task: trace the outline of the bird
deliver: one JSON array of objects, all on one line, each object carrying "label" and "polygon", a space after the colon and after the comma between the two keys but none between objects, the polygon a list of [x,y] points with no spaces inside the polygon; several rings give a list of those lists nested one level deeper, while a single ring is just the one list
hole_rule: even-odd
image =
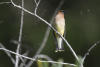
[{"label": "bird", "polygon": [[[64,36],[65,30],[65,23],[64,12],[61,10],[59,10],[56,15],[54,19],[53,26],[56,30],[57,31],[61,34],[60,35]],[[56,49],[55,52],[59,52],[64,51],[63,44],[62,45],[63,41],[62,39],[54,30],[53,32],[56,45]]]}]

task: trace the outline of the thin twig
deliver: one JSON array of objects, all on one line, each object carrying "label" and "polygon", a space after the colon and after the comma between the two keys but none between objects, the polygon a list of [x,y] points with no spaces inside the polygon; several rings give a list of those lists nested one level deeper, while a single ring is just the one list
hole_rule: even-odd
[{"label": "thin twig", "polygon": [[[22,62],[20,65],[21,65],[21,64],[25,66],[25,64],[26,60],[25,62],[26,59],[21,58],[23,57],[19,57]],[[11,40],[11,42],[17,45],[19,44],[19,42],[15,40]],[[28,53],[24,53],[26,54]],[[27,52],[28,52],[28,51],[27,50]],[[24,55],[24,54],[23,53],[23,55]],[[25,56],[26,56],[27,55],[25,55]]]},{"label": "thin twig", "polygon": [[35,0],[34,1],[37,6],[37,1]]},{"label": "thin twig", "polygon": [[34,13],[37,14],[37,10],[41,0],[38,1],[38,2],[35,0],[34,0],[36,5]]},{"label": "thin twig", "polygon": [[35,59],[22,55],[12,51],[4,48],[0,48],[0,50],[1,50],[11,53],[20,57],[21,57],[34,61]]},{"label": "thin twig", "polygon": [[[12,57],[10,53],[5,51],[5,52],[11,60],[14,65],[16,63],[14,58]],[[7,49],[1,44],[0,42],[0,47],[3,48]],[[23,63],[25,62],[23,60],[22,57],[19,57]]]},{"label": "thin twig", "polygon": [[[38,57],[36,58],[45,59],[49,61],[53,61],[53,59],[48,56],[43,54],[40,54],[36,56]],[[56,67],[56,64],[52,63],[55,67]]]},{"label": "thin twig", "polygon": [[0,2],[0,6],[2,4],[8,4],[12,2]]},{"label": "thin twig", "polygon": [[[15,64],[15,60],[10,53],[5,51],[5,52],[11,60],[13,64]],[[0,42],[0,47],[3,48],[7,49],[1,44]]]},{"label": "thin twig", "polygon": [[[4,48],[0,48],[0,50],[1,50],[11,53],[20,57],[21,57],[34,61],[34,60],[37,61],[37,60],[23,55],[17,53],[10,50]],[[67,63],[58,62],[54,61],[50,61],[38,60],[41,62],[46,62],[59,64],[63,64],[73,66],[77,66],[75,64]]]},{"label": "thin twig", "polygon": [[60,62],[50,61],[45,61],[37,60],[41,62],[45,62],[48,63],[46,62],[50,63],[61,64],[66,65],[75,66],[76,67],[78,65],[73,64]]},{"label": "thin twig", "polygon": [[54,61],[48,56],[43,54],[39,54],[38,56],[37,54],[37,58],[43,58],[49,61]]},{"label": "thin twig", "polygon": [[87,54],[86,52],[83,58],[83,63],[84,61],[89,54],[93,48],[97,46],[100,42],[100,41],[98,41],[90,47],[87,52]]},{"label": "thin twig", "polygon": [[[20,28],[19,37],[18,41],[19,41],[16,51],[16,53],[17,53],[19,54],[20,52],[19,53],[21,44],[22,38],[22,34],[23,28],[23,24],[24,20],[23,22],[24,16],[24,12],[25,11],[21,10],[21,21]],[[16,61],[15,67],[18,67],[19,62],[19,58],[16,54]],[[22,6],[24,9],[24,0],[22,0]]]},{"label": "thin twig", "polygon": [[36,13],[36,15],[33,13],[22,7],[18,5],[17,5],[11,0],[12,4],[13,5],[18,8],[21,9],[26,12],[36,17],[42,21],[46,24],[59,35],[64,41],[69,48],[73,55],[75,57],[78,62],[79,62],[79,59],[77,55],[71,46],[65,38],[61,35],[60,34],[51,24],[38,15]]},{"label": "thin twig", "polygon": [[[25,62],[26,64],[27,59],[24,59],[23,57],[24,63],[23,62],[18,66],[21,67],[25,67],[26,66]],[[28,51],[23,54],[24,56],[28,56],[29,52]]]},{"label": "thin twig", "polygon": [[[34,57],[32,58],[37,58],[37,55],[39,55],[45,46],[48,39],[51,28],[48,26],[47,31],[46,29],[45,35],[40,47],[39,48],[36,53]],[[54,20],[54,18],[57,13],[60,9],[64,2],[63,0],[61,0],[61,1],[55,11],[51,19],[50,24],[52,24]],[[27,65],[26,67],[30,67],[34,61],[30,61]]]}]

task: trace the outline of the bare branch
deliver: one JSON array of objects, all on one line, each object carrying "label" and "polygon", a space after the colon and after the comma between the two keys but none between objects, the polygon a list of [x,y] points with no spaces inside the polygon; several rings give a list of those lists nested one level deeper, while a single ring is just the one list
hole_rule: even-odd
[{"label": "bare branch", "polygon": [[86,52],[83,58],[83,63],[84,61],[89,54],[93,48],[97,46],[100,42],[100,41],[98,41],[90,47],[87,52],[87,54]]},{"label": "bare branch", "polygon": [[[32,58],[22,55],[19,54],[9,50],[4,48],[0,48],[0,50],[2,50],[16,55],[20,57],[21,57],[34,61],[34,60],[37,61],[36,59]],[[75,64],[67,63],[58,62],[52,61],[47,61],[39,60],[40,62],[44,62],[55,63],[68,65],[73,66],[77,66]]]},{"label": "bare branch", "polygon": [[0,2],[0,6],[2,4],[8,4],[12,2]]},{"label": "bare branch", "polygon": [[[46,29],[45,35],[40,47],[39,48],[36,53],[34,57],[32,58],[37,58],[37,55],[39,55],[45,46],[48,39],[51,28],[48,26],[47,31]],[[55,15],[57,14],[58,10],[60,10],[60,9],[64,2],[65,1],[61,0],[60,4],[59,4],[54,13],[51,19],[50,24],[52,24],[54,20]],[[26,67],[30,67],[34,61],[30,61],[27,65]],[[37,0],[33,0],[35,1]]]},{"label": "bare branch", "polygon": [[[22,10],[21,15],[21,22],[20,29],[19,38],[18,42],[19,40],[18,46],[16,52],[17,53],[8,50],[5,48],[4,47],[0,48],[2,50],[7,51],[16,55],[16,63],[15,67],[18,67],[19,59],[19,57],[22,57],[32,60],[32,62],[37,60],[35,60],[36,58],[36,56],[37,58],[44,47],[48,38],[50,30],[51,29],[55,31],[64,41],[69,48],[72,53],[78,62],[79,62],[79,59],[77,55],[71,46],[65,38],[61,35],[60,34],[52,25],[52,22],[54,21],[49,22],[51,23],[48,22],[44,19],[38,15],[37,14],[37,10],[41,0],[38,1],[38,2],[35,0],[34,0],[36,5],[34,13],[31,12],[26,9],[25,10],[23,3],[24,5],[24,1],[22,0],[22,7],[18,5],[17,5],[11,0],[11,2],[1,2],[0,4],[11,3],[12,3],[12,5]],[[37,54],[33,57],[35,58],[30,58],[19,54],[19,51],[21,43],[20,43],[22,38],[22,34],[23,24],[23,18],[24,12],[26,12],[36,17],[42,21],[49,26],[47,29],[46,34],[48,35],[45,36],[41,46],[40,47],[36,53]],[[89,54],[94,47],[99,43],[100,43],[100,41],[99,41],[93,45],[89,48],[87,53],[85,54],[83,58],[83,63],[86,58],[88,54],[89,56]],[[59,63],[61,62],[49,61],[39,61],[42,62],[46,62],[55,63]],[[70,64],[68,63],[60,63],[63,64]],[[71,64],[73,65],[71,66],[77,66],[75,65]],[[54,20],[54,17],[53,18]]]},{"label": "bare branch", "polygon": [[78,62],[79,60],[77,55],[71,46],[65,38],[61,35],[60,34],[51,24],[38,15],[36,13],[36,15],[33,13],[22,7],[17,5],[11,0],[12,4],[16,7],[23,10],[24,11],[36,17],[42,21],[46,24],[59,35],[64,41],[69,48],[73,55],[76,59]]},{"label": "bare branch", "polygon": [[35,0],[34,0],[36,5],[34,13],[37,14],[37,10],[41,0],[38,0],[38,2]]},{"label": "bare branch", "polygon": [[43,58],[49,61],[54,61],[48,56],[43,54],[39,54],[38,56],[37,54],[37,58]]},{"label": "bare branch", "polygon": [[18,8],[24,11],[25,12],[29,13],[31,15],[35,16],[35,14],[22,7],[21,6],[14,3],[13,0],[11,0],[11,2],[13,6]]},{"label": "bare branch", "polygon": [[[21,20],[20,29],[18,43],[19,41],[16,51],[16,53],[18,53],[19,55],[20,51],[19,53],[21,44],[22,38],[22,34],[23,28],[23,24],[24,20],[23,22],[24,16],[24,12],[25,11],[21,10]],[[15,67],[18,67],[19,62],[19,58],[16,54],[16,61]],[[22,0],[22,6],[24,9],[24,0]]]},{"label": "bare branch", "polygon": [[[12,57],[10,53],[5,51],[5,52],[11,60],[14,65],[16,63],[14,58]],[[7,49],[1,44],[0,42],[0,47],[3,48]],[[21,61],[24,63],[23,59],[24,58],[20,57]]]},{"label": "bare branch", "polygon": [[46,62],[50,63],[61,64],[66,65],[75,66],[76,67],[78,65],[73,64],[60,62],[50,61],[45,61],[37,60],[41,62],[45,62],[48,63]]},{"label": "bare branch", "polygon": [[22,55],[19,54],[10,50],[4,48],[0,48],[0,50],[1,50],[11,53],[20,57],[21,57],[34,61],[35,59]]},{"label": "bare branch", "polygon": [[[11,55],[10,53],[5,51],[5,52],[11,60],[13,64],[15,64],[15,60]],[[1,44],[0,42],[0,47],[3,48],[7,49]]]},{"label": "bare branch", "polygon": [[[24,62],[23,64],[23,62],[18,66],[21,67],[25,67],[26,66],[25,62],[26,64],[27,59],[23,58]],[[28,51],[23,54],[24,56],[28,56],[29,52]]]},{"label": "bare branch", "polygon": [[34,1],[37,6],[37,1],[35,0]]}]

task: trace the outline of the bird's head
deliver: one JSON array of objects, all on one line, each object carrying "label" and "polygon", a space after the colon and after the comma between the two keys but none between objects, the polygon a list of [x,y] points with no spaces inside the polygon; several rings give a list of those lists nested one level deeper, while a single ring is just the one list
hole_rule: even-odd
[{"label": "bird's head", "polygon": [[64,13],[64,10],[59,10],[58,12]]}]

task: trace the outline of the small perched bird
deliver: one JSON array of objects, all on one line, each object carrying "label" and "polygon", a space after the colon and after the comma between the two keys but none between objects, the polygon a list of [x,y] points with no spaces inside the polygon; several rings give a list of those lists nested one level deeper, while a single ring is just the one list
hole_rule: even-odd
[{"label": "small perched bird", "polygon": [[[64,36],[65,30],[65,22],[64,13],[61,9],[60,12],[59,10],[54,19],[53,25],[56,30],[63,36]],[[64,51],[62,43],[63,41],[61,37],[55,32],[53,30],[54,34],[54,37],[56,41],[56,52],[59,52]]]}]

